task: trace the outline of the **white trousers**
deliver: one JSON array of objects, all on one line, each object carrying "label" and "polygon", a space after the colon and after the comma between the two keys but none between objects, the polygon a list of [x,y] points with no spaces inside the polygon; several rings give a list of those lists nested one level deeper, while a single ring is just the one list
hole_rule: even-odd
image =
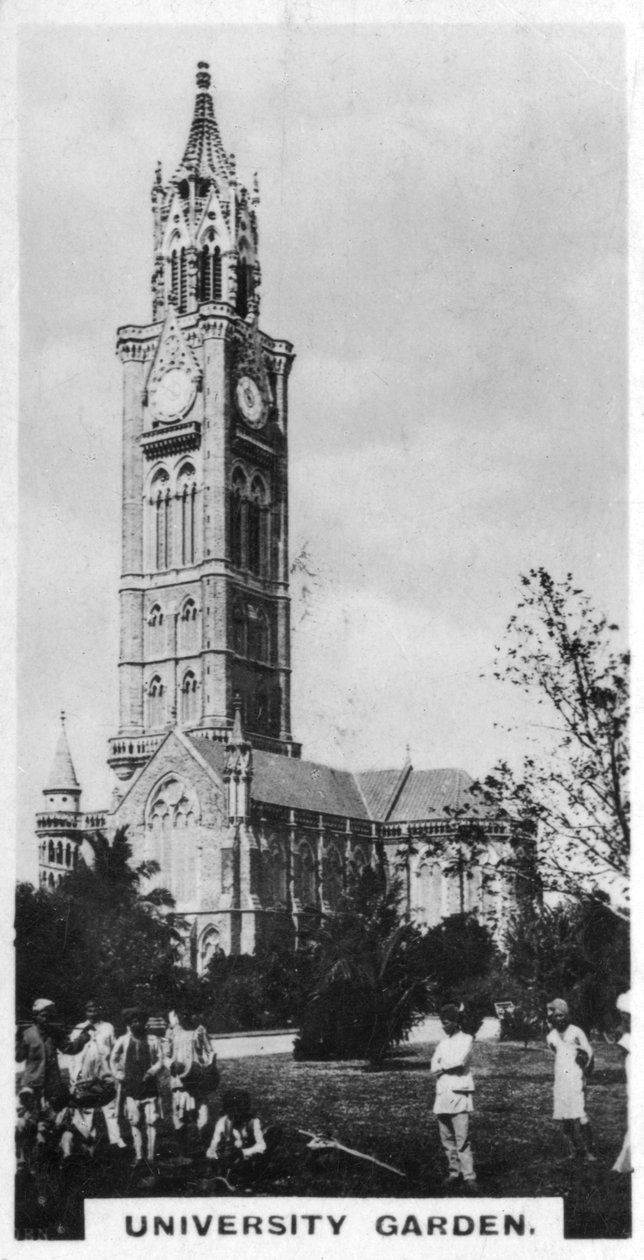
[{"label": "white trousers", "polygon": [[472,1152],[469,1137],[469,1113],[464,1111],[455,1114],[443,1113],[437,1115],[440,1139],[447,1158],[450,1175],[456,1176],[460,1174],[466,1182],[475,1180]]}]

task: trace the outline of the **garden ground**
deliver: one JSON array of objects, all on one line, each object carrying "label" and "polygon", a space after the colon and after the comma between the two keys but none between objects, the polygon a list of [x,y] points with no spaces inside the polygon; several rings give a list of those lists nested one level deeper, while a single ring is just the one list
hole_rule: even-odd
[{"label": "garden ground", "polygon": [[[432,1112],[434,1089],[429,1067],[433,1047],[425,1044],[402,1049],[380,1072],[367,1072],[361,1063],[297,1063],[288,1055],[269,1055],[224,1060],[215,1109],[223,1088],[248,1088],[263,1123],[282,1132],[278,1159],[255,1189],[258,1195],[434,1198],[447,1193],[441,1183],[446,1171]],[[626,1100],[623,1072],[617,1048],[606,1044],[596,1045],[596,1066],[588,1091],[588,1112],[592,1122],[597,1162],[590,1165],[566,1158],[560,1124],[552,1121],[552,1057],[543,1045],[487,1042],[475,1045],[474,1060],[476,1087],[472,1139],[481,1195],[488,1197],[563,1196],[566,1237],[624,1238],[630,1236],[630,1179],[609,1172],[622,1143],[626,1122]],[[84,1197],[209,1193],[200,1164],[176,1168],[171,1130],[165,1121],[159,1138],[160,1171],[155,1184],[134,1183],[128,1170],[94,1160],[94,1174],[89,1177],[86,1163],[81,1173]],[[401,1177],[365,1160],[331,1149],[309,1152],[299,1129],[335,1139],[402,1171]],[[18,1195],[18,1221],[30,1225],[29,1194],[23,1186]],[[57,1236],[77,1237],[71,1217]],[[210,1193],[221,1193],[221,1186],[211,1185]],[[69,1206],[79,1197],[70,1190]]]}]

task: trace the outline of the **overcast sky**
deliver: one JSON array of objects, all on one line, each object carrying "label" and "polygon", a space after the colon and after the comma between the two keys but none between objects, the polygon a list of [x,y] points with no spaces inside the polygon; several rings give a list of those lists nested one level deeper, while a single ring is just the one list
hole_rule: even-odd
[{"label": "overcast sky", "polygon": [[35,878],[33,823],[56,745],[58,711],[64,707],[85,809],[108,806],[112,784],[105,762],[108,737],[117,733],[118,588],[120,553],[121,369],[113,351],[117,325],[151,320],[152,227],[149,194],[157,158],[169,175],[183,152],[192,113],[196,61],[210,61],[220,133],[244,183],[259,175],[263,329],[293,342],[297,355],[290,386],[290,484],[292,556],[305,544],[318,579],[293,606],[293,734],[304,742],[304,755],[351,768],[402,765],[408,741],[415,767],[459,766],[483,774],[500,755],[518,759],[534,715],[489,676],[494,650],[518,597],[518,573],[542,564],[559,577],[568,571],[622,624],[626,614],[626,186],[623,47],[620,27],[498,25],[135,27],[33,28],[22,33],[19,73],[21,308],[19,699],[19,875]]}]

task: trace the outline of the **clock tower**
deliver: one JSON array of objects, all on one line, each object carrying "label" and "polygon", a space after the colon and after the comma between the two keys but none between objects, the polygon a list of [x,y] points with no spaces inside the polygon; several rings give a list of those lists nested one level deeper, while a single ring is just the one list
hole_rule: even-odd
[{"label": "clock tower", "polygon": [[119,328],[116,350],[123,366],[122,570],[120,589],[119,732],[110,742],[109,764],[125,780],[148,761],[171,727],[223,743],[233,725],[235,696],[239,694],[244,727],[255,748],[298,757],[301,753],[290,732],[290,621],[288,541],[287,388],[294,350],[289,342],[271,338],[259,328],[260,273],[257,221],[259,197],[256,177],[250,192],[238,182],[234,156],[225,152],[215,117],[207,63],[199,63],[195,107],[186,148],[175,174],[165,182],[159,164],[152,190],[154,255],[151,324]]}]

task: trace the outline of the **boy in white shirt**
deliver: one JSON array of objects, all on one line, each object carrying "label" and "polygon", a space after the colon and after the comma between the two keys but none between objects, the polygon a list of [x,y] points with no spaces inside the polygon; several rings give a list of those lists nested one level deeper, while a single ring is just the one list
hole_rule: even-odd
[{"label": "boy in white shirt", "polygon": [[446,1035],[436,1047],[431,1063],[431,1071],[436,1077],[436,1096],[433,1110],[437,1117],[440,1139],[448,1160],[448,1174],[445,1184],[454,1185],[462,1175],[465,1191],[472,1193],[477,1185],[469,1136],[469,1117],[473,1110],[474,1081],[469,1067],[474,1037],[461,1031],[459,1009],[451,1003],[444,1006],[440,1012],[441,1025]]}]

